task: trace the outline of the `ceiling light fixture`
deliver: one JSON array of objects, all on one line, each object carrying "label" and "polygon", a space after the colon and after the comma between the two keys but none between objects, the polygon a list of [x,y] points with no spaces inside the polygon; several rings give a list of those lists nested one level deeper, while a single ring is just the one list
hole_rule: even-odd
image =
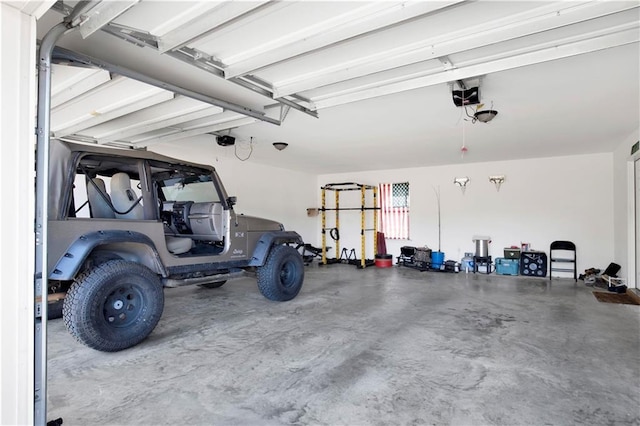
[{"label": "ceiling light fixture", "polygon": [[284,142],[274,142],[273,145],[277,150],[281,151],[288,147],[288,143]]},{"label": "ceiling light fixture", "polygon": [[495,110],[489,109],[491,110],[483,110],[475,112],[474,116],[475,120],[477,120],[481,122],[486,123],[492,120],[499,113]]}]

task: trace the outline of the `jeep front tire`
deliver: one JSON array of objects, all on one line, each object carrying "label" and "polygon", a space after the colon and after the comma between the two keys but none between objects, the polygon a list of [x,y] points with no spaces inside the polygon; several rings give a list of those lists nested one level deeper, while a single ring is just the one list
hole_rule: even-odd
[{"label": "jeep front tire", "polygon": [[299,252],[294,247],[283,245],[273,246],[264,265],[258,268],[257,273],[257,284],[260,291],[267,299],[275,301],[287,301],[296,297],[302,286],[304,278],[304,266],[302,258]]},{"label": "jeep front tire", "polygon": [[107,352],[115,352],[134,346],[146,338],[156,326],[162,314],[164,303],[164,295],[162,285],[157,275],[145,266],[122,260],[111,260],[100,265],[83,274],[73,283],[66,296],[63,309],[63,318],[68,331],[80,342],[92,348]]}]

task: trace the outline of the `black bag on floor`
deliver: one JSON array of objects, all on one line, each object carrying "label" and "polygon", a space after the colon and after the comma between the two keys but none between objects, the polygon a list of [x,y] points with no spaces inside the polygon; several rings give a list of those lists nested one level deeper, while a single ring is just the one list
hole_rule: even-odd
[{"label": "black bag on floor", "polygon": [[617,273],[621,270],[621,266],[615,263],[610,263],[608,267],[605,270],[603,274],[612,277],[617,277]]}]

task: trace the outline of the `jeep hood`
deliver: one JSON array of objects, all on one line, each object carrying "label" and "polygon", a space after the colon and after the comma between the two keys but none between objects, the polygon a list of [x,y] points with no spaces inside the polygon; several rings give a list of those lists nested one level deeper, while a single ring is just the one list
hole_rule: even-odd
[{"label": "jeep hood", "polygon": [[258,217],[245,215],[238,215],[237,219],[239,223],[245,223],[247,231],[279,231],[283,229],[283,228],[279,222]]}]

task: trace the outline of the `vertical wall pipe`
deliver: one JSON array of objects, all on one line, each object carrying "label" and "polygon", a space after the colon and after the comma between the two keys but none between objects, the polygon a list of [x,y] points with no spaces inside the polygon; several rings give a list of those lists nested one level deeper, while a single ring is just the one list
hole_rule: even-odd
[{"label": "vertical wall pipe", "polygon": [[47,323],[48,269],[47,262],[48,226],[48,201],[49,193],[48,189],[49,161],[51,86],[51,61],[53,49],[57,41],[69,28],[67,24],[63,22],[53,27],[44,37],[41,44],[38,57],[38,98],[37,121],[36,169],[35,236],[35,266],[34,287],[36,299],[36,305],[34,323],[35,330],[34,355],[34,425],[46,425],[46,377],[47,355]]}]

